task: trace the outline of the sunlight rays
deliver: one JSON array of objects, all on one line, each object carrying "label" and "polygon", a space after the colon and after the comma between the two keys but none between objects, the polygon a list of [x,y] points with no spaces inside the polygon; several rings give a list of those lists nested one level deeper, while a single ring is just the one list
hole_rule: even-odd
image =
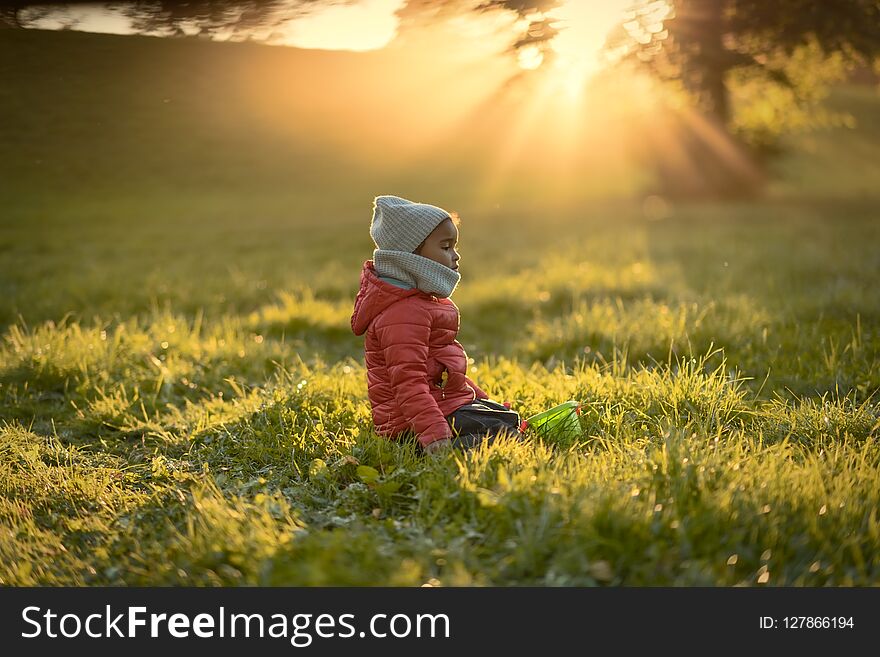
[{"label": "sunlight rays", "polygon": [[633,71],[624,70],[595,76],[586,83],[585,92],[574,97],[568,93],[565,79],[560,76],[523,73],[504,90],[498,104],[509,111],[495,110],[500,122],[494,129],[503,133],[496,139],[494,149],[486,155],[486,164],[479,188],[479,198],[485,202],[502,197],[512,189],[523,191],[523,185],[531,187],[532,195],[560,203],[607,194],[617,195],[631,193],[638,179],[638,143],[657,119],[652,113],[657,101],[649,84]]},{"label": "sunlight rays", "polygon": [[[510,81],[509,88],[517,87],[520,98],[512,104],[511,115],[506,117],[504,135],[491,155],[480,188],[480,198],[487,201],[502,194],[502,190],[513,182],[512,178],[540,168],[543,180],[534,182],[563,194],[576,194],[589,167],[598,165],[589,149],[614,142],[625,143],[629,137],[619,129],[615,116],[630,114],[625,98],[634,95],[629,88],[621,95],[619,85],[595,80],[608,59],[604,49],[608,35],[626,19],[631,0],[591,3],[570,0],[548,13],[528,16],[524,22],[551,19],[559,32],[544,50],[536,45],[524,46],[518,53],[518,65],[524,72]],[[608,158],[619,164],[623,158],[619,148]],[[605,93],[609,95],[603,100],[586,96]],[[613,125],[611,134],[602,131]]]},{"label": "sunlight rays", "polygon": [[588,78],[600,70],[602,63],[602,53],[609,33],[623,21],[625,8],[631,4],[631,0],[608,0],[601,2],[578,2],[574,0],[567,0],[552,16],[560,21],[560,33],[552,40],[551,47],[555,54],[553,65],[555,74],[563,78],[563,86],[570,95],[574,96],[581,92]]},{"label": "sunlight rays", "polygon": [[[270,135],[291,152],[326,153],[379,175],[411,171],[426,181],[443,179],[465,181],[474,198],[491,206],[512,195],[569,203],[606,194],[625,194],[654,174],[699,187],[708,176],[706,162],[720,162],[718,169],[742,180],[757,176],[754,166],[724,129],[675,98],[678,92],[651,81],[636,68],[620,64],[617,58],[661,37],[672,14],[667,0],[610,0],[603,2],[567,0],[548,12],[523,15],[511,10],[453,11],[421,21],[407,20],[404,0],[361,0],[349,3],[316,4],[288,21],[290,30],[271,34],[270,43],[296,45],[300,48],[242,48],[240,55],[218,50],[211,65],[223,69],[229,101],[205,106],[204,121],[215,121],[219,130],[247,124],[254,134]],[[551,39],[524,46],[511,55],[511,44],[534,23],[548,23],[556,33]],[[87,21],[81,26],[96,29],[98,13],[67,18]]]},{"label": "sunlight rays", "polygon": [[519,106],[513,120],[509,125],[503,139],[496,152],[490,156],[483,183],[480,187],[480,198],[488,199],[499,195],[513,168],[524,160],[535,158],[535,153],[527,154],[527,144],[535,141],[536,134],[546,127],[546,122],[540,123],[541,119],[547,115],[554,93],[558,88],[558,79],[545,77],[537,81],[537,88],[524,98],[525,103]]}]

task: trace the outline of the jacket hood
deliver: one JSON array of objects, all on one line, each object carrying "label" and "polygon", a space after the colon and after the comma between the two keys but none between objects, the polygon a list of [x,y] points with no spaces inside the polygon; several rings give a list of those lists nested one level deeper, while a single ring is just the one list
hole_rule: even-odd
[{"label": "jacket hood", "polygon": [[374,268],[372,260],[368,260],[364,264],[361,274],[359,291],[355,300],[354,308],[351,320],[351,327],[354,334],[359,336],[365,333],[373,319],[393,303],[400,300],[420,293],[418,288],[404,289],[380,280]]}]

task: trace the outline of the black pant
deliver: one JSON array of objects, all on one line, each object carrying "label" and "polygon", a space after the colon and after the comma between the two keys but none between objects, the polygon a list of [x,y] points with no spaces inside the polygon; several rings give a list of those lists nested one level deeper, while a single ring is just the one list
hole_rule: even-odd
[{"label": "black pant", "polygon": [[450,441],[454,447],[466,449],[478,446],[484,442],[491,443],[496,436],[506,434],[519,437],[520,418],[519,414],[492,400],[477,400],[459,408],[447,417],[454,434]]}]

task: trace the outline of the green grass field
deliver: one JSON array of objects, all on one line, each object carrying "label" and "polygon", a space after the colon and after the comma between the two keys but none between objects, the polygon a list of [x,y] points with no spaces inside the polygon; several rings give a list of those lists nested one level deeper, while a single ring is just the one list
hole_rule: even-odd
[{"label": "green grass field", "polygon": [[[472,205],[462,178],[438,183],[407,170],[366,167],[305,143],[281,142],[222,92],[229,71],[211,58],[296,56],[268,47],[6,30],[0,36],[0,583],[7,585],[875,585],[880,583],[880,175],[880,94],[868,87],[838,88],[828,102],[854,116],[857,125],[793,137],[766,199],[750,202],[677,204],[664,219],[647,220],[639,202],[601,199],[542,211],[540,190],[531,192],[534,204]],[[372,432],[360,341],[347,325],[362,263],[372,252],[368,229],[371,197],[382,192],[429,200],[461,212],[462,283],[454,297],[463,317],[459,337],[472,359],[473,379],[526,416],[570,398],[584,402],[580,438],[500,445],[444,459],[422,459],[412,445],[387,442]]]}]

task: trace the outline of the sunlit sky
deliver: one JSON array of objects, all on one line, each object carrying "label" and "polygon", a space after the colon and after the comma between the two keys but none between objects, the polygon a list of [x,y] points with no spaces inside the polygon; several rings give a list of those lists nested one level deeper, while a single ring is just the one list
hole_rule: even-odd
[{"label": "sunlit sky", "polygon": [[362,51],[378,49],[387,45],[396,36],[399,20],[395,13],[405,4],[405,0],[362,0],[356,4],[334,5],[323,7],[303,17],[288,22],[282,29],[282,34],[270,42],[303,48],[318,49],[332,49]]}]

